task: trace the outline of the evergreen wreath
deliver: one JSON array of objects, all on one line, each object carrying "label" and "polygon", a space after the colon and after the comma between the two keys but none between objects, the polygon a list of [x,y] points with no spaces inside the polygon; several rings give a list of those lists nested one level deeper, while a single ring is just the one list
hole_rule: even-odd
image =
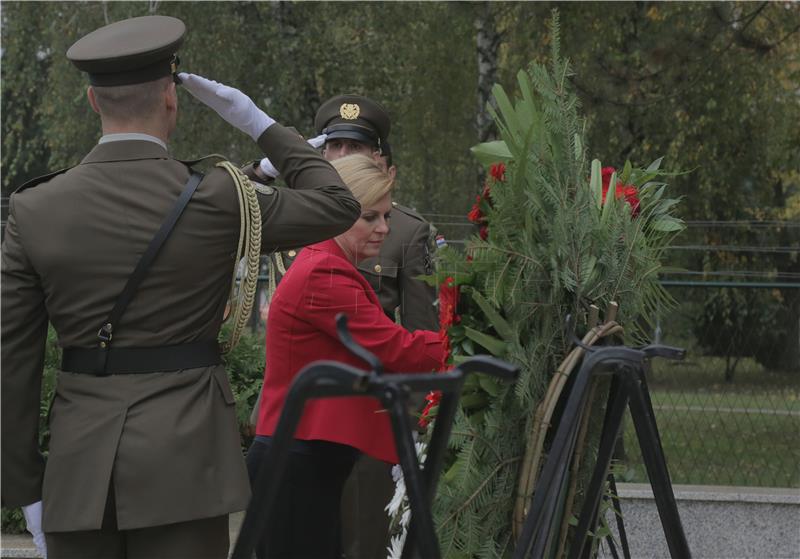
[{"label": "evergreen wreath", "polygon": [[[620,172],[588,158],[584,138],[586,124],[569,80],[571,73],[568,61],[561,57],[558,14],[554,10],[550,25],[552,50],[549,66],[535,63],[517,74],[518,94],[513,102],[499,84],[492,89],[498,110],[490,109],[501,139],[476,146],[471,151],[489,170],[486,183],[468,217],[479,229],[463,251],[446,246],[439,250],[437,271],[431,281],[440,286],[440,315],[444,346],[451,351],[450,363],[457,363],[475,354],[491,354],[522,366],[518,383],[509,387],[483,375],[468,376],[450,442],[451,450],[433,507],[444,558],[490,558],[508,556],[513,549],[512,517],[520,483],[520,471],[536,412],[554,373],[572,348],[564,332],[565,316],[582,317],[585,326],[592,305],[603,308],[620,301],[617,323],[624,324],[627,343],[642,343],[656,314],[674,303],[657,280],[665,250],[685,225],[673,213],[679,200],[666,197],[667,185],[660,178],[677,174],[660,170],[661,158],[642,169],[626,162]],[[437,399],[432,393],[421,421],[426,424],[435,418]],[[396,494],[392,507],[396,527],[406,510]],[[402,533],[394,539],[396,554]]]}]

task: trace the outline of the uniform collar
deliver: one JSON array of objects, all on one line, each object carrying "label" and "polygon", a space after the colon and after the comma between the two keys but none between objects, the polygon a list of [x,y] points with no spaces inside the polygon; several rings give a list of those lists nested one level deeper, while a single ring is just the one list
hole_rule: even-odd
[{"label": "uniform collar", "polygon": [[97,143],[100,144],[117,141],[132,140],[141,140],[150,141],[158,144],[166,150],[168,149],[166,143],[159,138],[145,133],[116,133],[103,135]]},{"label": "uniform collar", "polygon": [[128,139],[123,140],[107,142],[96,145],[92,150],[80,163],[85,164],[102,162],[123,161],[150,159],[169,159],[171,158],[166,149],[154,142],[148,140],[136,139]]}]

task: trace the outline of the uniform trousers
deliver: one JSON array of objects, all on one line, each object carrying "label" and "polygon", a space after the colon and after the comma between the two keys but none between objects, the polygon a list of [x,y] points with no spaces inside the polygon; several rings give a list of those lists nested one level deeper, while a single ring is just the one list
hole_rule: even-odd
[{"label": "uniform trousers", "polygon": [[165,525],[118,531],[116,519],[113,484],[109,489],[102,526],[97,530],[45,533],[48,559],[226,559],[229,551],[229,540],[228,515],[224,515]]},{"label": "uniform trousers", "polygon": [[344,556],[348,559],[386,559],[389,542],[390,519],[385,509],[394,494],[395,486],[391,473],[392,465],[366,455],[360,455],[345,485],[342,501],[342,512]]},{"label": "uniform trousers", "polygon": [[[294,440],[290,450],[287,469],[282,479],[275,503],[264,503],[264,506],[273,506],[272,523],[262,527],[256,548],[256,556],[260,559],[340,559],[342,554],[340,509],[343,487],[359,454],[355,448],[341,444],[319,440],[306,441]],[[258,436],[249,449],[246,460],[251,483],[255,480],[261,463],[268,458],[272,442],[270,437]],[[257,489],[253,486],[254,498]]]}]

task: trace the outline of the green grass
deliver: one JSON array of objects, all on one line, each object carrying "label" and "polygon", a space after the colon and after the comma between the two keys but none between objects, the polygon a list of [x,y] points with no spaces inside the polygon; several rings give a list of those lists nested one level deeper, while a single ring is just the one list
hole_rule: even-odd
[{"label": "green grass", "polygon": [[733,381],[729,383],[724,380],[725,359],[719,357],[697,356],[690,353],[685,361],[674,361],[656,360],[648,377],[651,389],[679,389],[683,391],[700,390],[713,392],[718,391],[734,392],[765,391],[786,391],[794,393],[796,397],[800,392],[800,371],[768,371],[749,357],[741,359],[734,372]]},{"label": "green grass", "polygon": [[766,391],[762,393],[736,393],[704,392],[690,393],[674,390],[667,391],[658,390],[650,392],[654,407],[658,411],[659,407],[665,409],[687,407],[703,407],[710,413],[737,410],[741,413],[746,409],[749,415],[760,414],[768,415],[772,412],[778,415],[794,414],[800,416],[800,401],[794,393],[783,391]]},{"label": "green grass", "polygon": [[[651,395],[672,481],[677,484],[735,485],[781,487],[800,487],[800,374],[767,372],[751,360],[741,360],[732,383],[724,382],[724,361],[718,358],[701,357],[684,363],[657,363],[649,377]],[[627,481],[646,482],[647,478],[633,427],[629,418],[625,426],[624,440],[626,455]]]}]

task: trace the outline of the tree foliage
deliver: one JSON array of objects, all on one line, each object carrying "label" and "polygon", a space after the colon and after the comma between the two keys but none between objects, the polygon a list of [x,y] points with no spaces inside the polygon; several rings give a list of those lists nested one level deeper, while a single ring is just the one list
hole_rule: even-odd
[{"label": "tree foliage", "polygon": [[[86,79],[65,60],[64,53],[73,41],[102,23],[153,13],[181,17],[190,31],[181,52],[182,68],[240,87],[279,120],[311,135],[313,114],[321,101],[344,91],[369,95],[386,104],[393,118],[392,144],[400,172],[399,198],[429,214],[464,213],[480,185],[469,150],[484,132],[475,128],[479,80],[477,41],[480,31],[496,41],[496,77],[503,86],[513,86],[517,69],[545,57],[550,43],[543,24],[549,15],[550,3],[495,3],[117,2],[4,2],[2,15],[3,193],[38,173],[77,163],[99,136],[98,121],[85,100]],[[562,6],[564,52],[578,75],[575,87],[588,115],[588,144],[603,147],[596,155],[606,162],[647,161],[663,154],[679,168],[696,170],[674,181],[679,193],[687,195],[684,218],[725,219],[753,215],[755,210],[784,205],[797,188],[800,107],[797,98],[800,8],[794,3],[638,3],[567,3]],[[176,156],[190,158],[216,151],[238,162],[259,156],[254,144],[187,95],[182,95],[178,133],[171,143]],[[450,229],[454,237],[463,237],[464,229]]]}]

